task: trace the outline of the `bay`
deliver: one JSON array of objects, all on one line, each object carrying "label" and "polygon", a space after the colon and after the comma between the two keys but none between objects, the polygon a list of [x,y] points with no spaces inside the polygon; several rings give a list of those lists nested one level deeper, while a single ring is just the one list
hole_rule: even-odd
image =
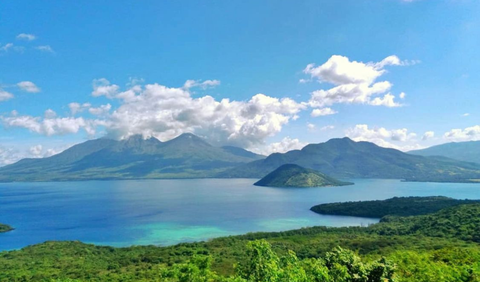
[{"label": "bay", "polygon": [[260,231],[280,231],[312,226],[364,226],[378,222],[378,219],[318,215],[309,210],[311,206],[322,203],[382,199],[398,196],[447,196],[459,199],[480,199],[480,185],[464,183],[432,183],[402,182],[398,180],[366,179],[349,180],[356,184],[351,186],[319,188],[270,188],[253,186],[254,179],[184,179],[180,180],[148,180],[18,183],[0,183],[0,222],[14,226],[14,231],[0,234],[0,250],[11,250],[46,241],[59,240],[79,240],[84,242],[118,247],[136,245],[171,245],[176,243],[206,240],[217,237]]}]

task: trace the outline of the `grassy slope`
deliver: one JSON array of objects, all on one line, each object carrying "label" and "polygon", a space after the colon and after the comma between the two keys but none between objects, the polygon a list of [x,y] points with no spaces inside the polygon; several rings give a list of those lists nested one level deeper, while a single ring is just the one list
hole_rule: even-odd
[{"label": "grassy slope", "polygon": [[[284,232],[268,233],[258,233],[214,239],[208,242],[181,244],[169,247],[159,247],[149,246],[122,248],[102,247],[75,242],[49,242],[25,248],[21,250],[0,253],[0,281],[44,281],[52,278],[65,277],[75,278],[85,281],[155,281],[159,274],[159,267],[168,267],[185,261],[195,254],[210,254],[213,258],[213,268],[220,273],[232,273],[234,263],[246,261],[245,244],[249,241],[257,239],[267,239],[277,253],[284,254],[289,250],[294,250],[299,258],[320,257],[337,246],[355,250],[365,258],[377,258],[382,254],[404,266],[399,271],[405,279],[399,281],[422,281],[406,279],[413,274],[408,268],[417,267],[408,260],[414,258],[421,259],[424,255],[423,262],[445,267],[449,262],[444,260],[444,255],[449,257],[459,253],[463,254],[450,259],[452,263],[451,268],[470,265],[480,271],[480,265],[475,265],[475,258],[480,258],[479,234],[480,204],[469,204],[445,209],[434,214],[410,217],[386,217],[381,223],[368,227],[336,228],[316,227]],[[425,267],[424,273],[437,269]],[[458,264],[458,260],[463,260],[464,264]]]}]

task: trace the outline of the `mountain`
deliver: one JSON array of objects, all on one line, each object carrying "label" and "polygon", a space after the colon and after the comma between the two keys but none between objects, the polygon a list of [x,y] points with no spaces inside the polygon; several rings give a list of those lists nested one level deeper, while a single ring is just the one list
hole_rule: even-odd
[{"label": "mountain", "polygon": [[218,177],[260,178],[282,165],[290,163],[319,171],[336,178],[374,178],[405,179],[411,181],[442,181],[457,182],[470,181],[470,179],[480,179],[480,165],[458,161],[446,158],[434,158],[412,155],[394,149],[384,148],[369,142],[355,142],[346,137],[339,139],[332,139],[324,143],[307,145],[301,150],[294,150],[283,154],[277,153],[271,155],[264,159],[256,161],[219,173]]},{"label": "mountain", "polygon": [[258,181],[253,184],[257,186],[278,187],[315,187],[338,186],[350,185],[354,183],[343,182],[311,169],[307,169],[294,164],[286,164],[281,166]]},{"label": "mountain", "polygon": [[440,156],[458,160],[462,161],[478,163],[480,164],[480,141],[471,141],[467,142],[455,142],[443,144],[420,150],[411,151],[407,153],[416,155],[427,156]]},{"label": "mountain", "polygon": [[144,139],[139,135],[132,136],[125,140],[118,141],[104,138],[88,141],[74,146],[59,154],[47,158],[37,159],[23,159],[16,163],[0,168],[0,181],[54,181],[100,179],[168,178],[179,178],[212,177],[221,171],[238,166],[264,157],[236,147],[214,147],[202,139],[192,134],[183,134],[167,142],[162,142],[155,138]]}]

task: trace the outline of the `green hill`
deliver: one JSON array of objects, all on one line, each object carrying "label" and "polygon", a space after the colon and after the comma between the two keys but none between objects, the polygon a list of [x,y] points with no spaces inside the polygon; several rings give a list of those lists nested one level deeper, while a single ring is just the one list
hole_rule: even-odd
[{"label": "green hill", "polygon": [[384,148],[369,142],[355,142],[348,138],[332,139],[324,143],[307,145],[303,149],[290,151],[284,154],[276,153],[271,155],[264,159],[255,161],[220,173],[218,177],[260,178],[282,165],[289,163],[316,170],[337,178],[372,178],[405,179],[411,181],[440,181],[463,182],[472,179],[480,179],[480,165],[443,158],[434,158],[412,155],[394,149]]},{"label": "green hill", "polygon": [[294,164],[284,164],[254,184],[258,186],[279,187],[315,187],[336,186],[351,185],[354,183],[343,182],[311,169],[307,169]]},{"label": "green hill", "polygon": [[478,163],[480,164],[480,141],[471,141],[467,142],[455,142],[443,144],[435,146],[421,150],[410,151],[407,153],[411,154],[425,156],[440,156],[462,161]]},{"label": "green hill", "polygon": [[88,141],[74,146],[57,155],[48,158],[36,159],[25,159],[13,164],[0,168],[0,181],[52,181],[75,180],[104,179],[166,178],[212,177],[220,171],[259,159],[264,157],[239,148],[233,147],[222,148],[210,145],[202,139],[192,134],[183,134],[178,137],[166,142],[162,142],[155,138],[143,139],[140,135],[133,136],[128,139],[118,141],[104,138]]}]

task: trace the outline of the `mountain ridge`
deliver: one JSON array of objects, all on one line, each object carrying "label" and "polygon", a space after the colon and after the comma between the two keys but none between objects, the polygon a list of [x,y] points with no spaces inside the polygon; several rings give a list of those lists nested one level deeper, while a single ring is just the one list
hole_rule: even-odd
[{"label": "mountain ridge", "polygon": [[465,142],[453,142],[442,144],[419,150],[408,151],[409,155],[410,154],[425,156],[440,156],[467,162],[471,162],[480,164],[480,141],[467,141]]},{"label": "mountain ridge", "polygon": [[290,163],[322,172],[333,177],[346,179],[355,178],[371,178],[404,179],[410,181],[467,182],[471,179],[480,179],[480,165],[458,161],[446,158],[432,158],[408,154],[394,149],[381,147],[373,143],[362,141],[356,142],[347,137],[331,139],[324,143],[310,144],[299,150],[295,150],[284,153],[275,153],[264,159],[255,161],[221,173],[218,177],[260,178],[283,164]]}]

